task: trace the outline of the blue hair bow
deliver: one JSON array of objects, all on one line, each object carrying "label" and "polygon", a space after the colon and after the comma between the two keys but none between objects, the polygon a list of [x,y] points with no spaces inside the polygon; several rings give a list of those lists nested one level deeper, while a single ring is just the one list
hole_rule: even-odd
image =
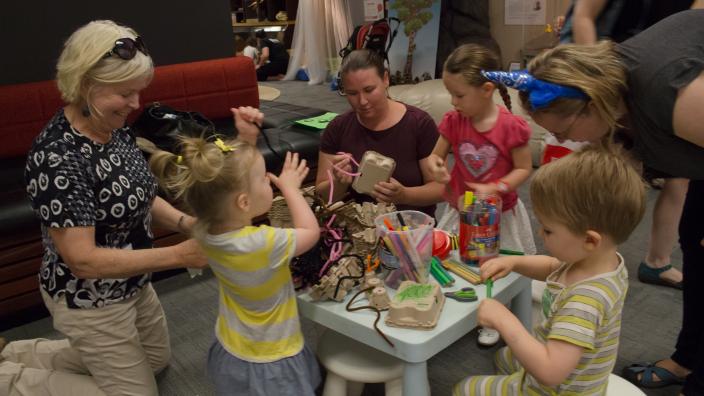
[{"label": "blue hair bow", "polygon": [[528,92],[532,109],[538,109],[546,106],[556,99],[562,97],[567,98],[588,99],[588,96],[581,90],[571,87],[552,83],[537,79],[526,71],[511,72],[497,71],[481,71],[482,75],[489,80],[521,91]]}]

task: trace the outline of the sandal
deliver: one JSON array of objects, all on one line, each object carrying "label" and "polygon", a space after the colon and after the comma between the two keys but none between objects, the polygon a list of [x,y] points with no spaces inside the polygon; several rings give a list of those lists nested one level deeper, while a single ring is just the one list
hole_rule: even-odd
[{"label": "sandal", "polygon": [[[660,388],[672,385],[684,385],[685,379],[677,376],[668,370],[664,368],[656,366],[655,363],[636,363],[624,368],[621,375],[630,382],[642,388]],[[659,380],[655,381],[652,374],[658,375]],[[638,378],[638,374],[642,374],[640,378]]]},{"label": "sandal", "polygon": [[646,283],[657,285],[666,286],[682,290],[683,287],[682,282],[674,282],[663,279],[660,276],[660,274],[672,268],[672,265],[670,264],[660,268],[655,268],[648,266],[645,262],[641,262],[638,268],[638,278],[641,282]]}]

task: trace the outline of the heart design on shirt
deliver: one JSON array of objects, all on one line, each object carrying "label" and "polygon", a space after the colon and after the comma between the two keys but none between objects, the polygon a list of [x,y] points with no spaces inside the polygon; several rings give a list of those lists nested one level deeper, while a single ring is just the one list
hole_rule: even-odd
[{"label": "heart design on shirt", "polygon": [[464,142],[459,145],[459,156],[466,169],[476,178],[477,178],[483,175],[493,167],[498,156],[498,150],[492,145],[483,145],[478,148],[471,143],[467,142]]}]

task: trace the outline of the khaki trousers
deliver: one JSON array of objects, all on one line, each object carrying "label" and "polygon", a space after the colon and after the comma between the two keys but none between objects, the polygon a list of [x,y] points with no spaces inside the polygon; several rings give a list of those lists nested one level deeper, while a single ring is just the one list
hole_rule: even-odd
[{"label": "khaki trousers", "polygon": [[165,315],[152,285],[148,284],[139,294],[119,303],[93,309],[69,309],[65,301],[55,302],[42,290],[43,299],[52,316],[54,328],[68,337],[63,340],[52,340],[40,339],[16,341],[7,344],[0,355],[0,396],[46,396],[159,395],[154,375],[167,366],[171,352]]}]

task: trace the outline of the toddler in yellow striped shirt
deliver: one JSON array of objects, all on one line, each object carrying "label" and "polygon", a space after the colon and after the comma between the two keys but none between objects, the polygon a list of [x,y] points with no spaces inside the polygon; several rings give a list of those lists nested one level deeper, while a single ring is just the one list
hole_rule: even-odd
[{"label": "toddler in yellow striped shirt", "polygon": [[546,281],[547,286],[542,299],[542,322],[537,324],[533,336],[505,306],[493,299],[483,299],[478,312],[478,321],[481,326],[497,329],[507,345],[498,351],[495,358],[498,375],[467,377],[455,386],[454,395],[602,395],[606,393],[608,377],[612,370],[617,356],[622,310],[628,286],[628,277],[623,258],[617,251],[617,245],[625,241],[642,218],[645,207],[645,188],[639,175],[615,149],[598,147],[572,154],[540,168],[531,182],[531,198],[534,210],[541,227],[540,233],[545,247],[552,256],[505,256],[488,261],[481,266],[482,278],[496,280],[514,271],[531,278]]},{"label": "toddler in yellow striped shirt", "polygon": [[[208,373],[214,382],[217,395],[313,395],[320,382],[319,368],[313,352],[304,344],[289,264],[292,258],[312,248],[318,241],[320,232],[317,220],[299,189],[309,170],[305,160],[299,160],[298,154],[287,153],[281,173],[278,177],[266,172],[264,158],[254,145],[258,129],[252,124],[261,122],[261,114],[255,109],[233,111],[241,140],[209,141],[199,138],[182,138],[180,155],[163,152],[152,154],[151,164],[163,187],[185,202],[197,217],[194,232],[218,281],[219,289],[219,311],[215,329],[215,339],[208,354]],[[295,228],[286,229],[252,225],[252,219],[269,212],[273,196],[272,181],[285,197]]]}]

